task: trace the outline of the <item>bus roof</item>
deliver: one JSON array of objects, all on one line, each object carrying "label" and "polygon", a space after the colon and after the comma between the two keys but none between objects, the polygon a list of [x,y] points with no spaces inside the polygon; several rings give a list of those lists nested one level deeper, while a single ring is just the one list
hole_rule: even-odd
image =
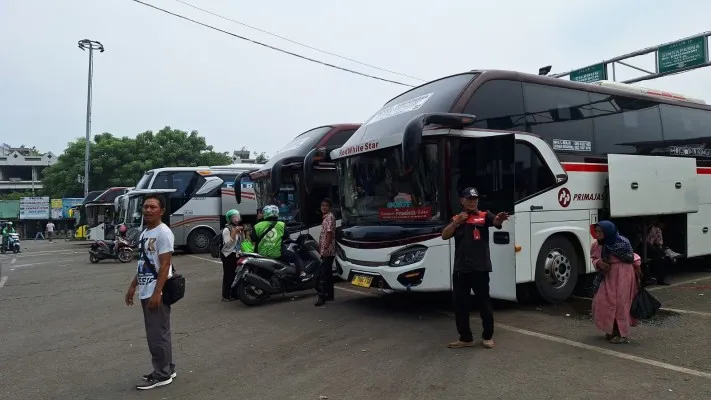
[{"label": "bus roof", "polygon": [[608,96],[616,96],[705,111],[711,111],[711,106],[702,103],[704,101],[679,94],[618,83],[601,82],[593,83],[585,83],[521,72],[502,70],[474,70],[440,78],[408,90],[390,100],[374,113],[342,147],[331,152],[332,159],[395,145],[401,142],[403,131],[412,118],[424,113],[436,113],[461,112],[480,86],[491,80],[505,80],[536,84],[553,87],[577,90]]},{"label": "bus roof", "polygon": [[353,123],[339,123],[320,126],[308,130],[298,135],[290,142],[277,151],[269,160],[266,164],[258,165],[258,171],[254,171],[254,175],[262,177],[267,175],[276,164],[288,159],[300,159],[301,161],[314,149],[324,146],[333,135],[344,130],[357,130],[361,124]]}]

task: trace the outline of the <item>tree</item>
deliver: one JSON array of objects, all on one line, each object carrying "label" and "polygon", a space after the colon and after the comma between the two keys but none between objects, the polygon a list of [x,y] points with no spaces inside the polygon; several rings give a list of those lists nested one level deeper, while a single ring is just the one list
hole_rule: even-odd
[{"label": "tree", "polygon": [[[188,132],[166,127],[154,134],[151,130],[140,133],[135,138],[123,137],[116,137],[109,133],[98,134],[90,144],[90,190],[98,190],[119,186],[133,186],[147,170],[163,167],[186,166],[205,166],[230,164],[230,158],[227,154],[213,151],[213,147],[207,144],[205,138],[198,135],[197,131]],[[53,197],[83,197],[83,183],[78,182],[77,177],[84,174],[85,139],[79,139],[69,143],[63,154],[59,156],[56,163],[43,171],[43,184],[45,193]]]},{"label": "tree", "polygon": [[268,162],[268,158],[266,156],[265,152],[257,153],[255,150],[254,155],[255,153],[255,159],[256,163],[261,164],[265,164]]}]

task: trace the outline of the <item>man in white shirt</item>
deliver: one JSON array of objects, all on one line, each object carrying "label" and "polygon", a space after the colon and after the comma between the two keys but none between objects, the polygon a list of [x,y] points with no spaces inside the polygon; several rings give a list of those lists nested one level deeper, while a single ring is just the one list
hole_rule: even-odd
[{"label": "man in white shirt", "polygon": [[144,382],[135,387],[144,390],[170,384],[176,376],[172,355],[172,346],[170,326],[170,316],[171,306],[165,304],[162,300],[162,290],[166,282],[172,275],[172,255],[174,243],[174,236],[170,228],[162,222],[161,218],[165,211],[165,203],[161,196],[152,194],[146,196],[143,205],[143,218],[146,229],[141,234],[139,240],[139,260],[137,264],[137,272],[126,294],[126,305],[133,305],[134,293],[138,291],[144,315],[145,328],[149,350],[152,356],[153,372],[143,376]]},{"label": "man in white shirt", "polygon": [[53,233],[55,226],[51,220],[46,224],[47,237],[50,243],[51,241],[52,243]]}]

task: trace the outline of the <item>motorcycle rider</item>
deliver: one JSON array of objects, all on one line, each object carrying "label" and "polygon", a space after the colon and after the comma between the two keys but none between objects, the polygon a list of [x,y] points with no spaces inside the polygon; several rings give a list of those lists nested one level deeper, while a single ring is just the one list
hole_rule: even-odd
[{"label": "motorcycle rider", "polygon": [[298,275],[304,282],[309,278],[304,271],[304,266],[303,261],[297,253],[288,249],[284,243],[286,228],[284,221],[278,221],[279,211],[278,207],[274,205],[268,205],[262,208],[263,216],[263,220],[257,223],[254,227],[251,237],[258,254],[268,258],[294,264]]},{"label": "motorcycle rider", "polygon": [[14,228],[13,224],[10,220],[2,230],[2,246],[4,249],[7,245],[8,239],[10,234],[15,233],[17,232]]}]

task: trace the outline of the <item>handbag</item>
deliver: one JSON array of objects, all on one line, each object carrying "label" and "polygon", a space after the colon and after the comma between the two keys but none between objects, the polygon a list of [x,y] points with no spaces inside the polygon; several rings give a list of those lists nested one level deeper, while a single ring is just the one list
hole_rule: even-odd
[{"label": "handbag", "polygon": [[[162,302],[166,305],[171,305],[176,303],[184,297],[185,293],[186,280],[184,276],[176,273],[175,267],[171,264],[173,275],[165,281],[162,291]],[[142,259],[149,268],[155,279],[158,280],[158,273],[153,263],[147,258],[144,247],[144,239],[140,243],[140,247],[139,251]]]},{"label": "handbag", "polygon": [[631,316],[637,319],[643,320],[652,318],[661,307],[661,303],[651,294],[644,288],[640,288],[638,292],[633,300],[630,311]]}]

